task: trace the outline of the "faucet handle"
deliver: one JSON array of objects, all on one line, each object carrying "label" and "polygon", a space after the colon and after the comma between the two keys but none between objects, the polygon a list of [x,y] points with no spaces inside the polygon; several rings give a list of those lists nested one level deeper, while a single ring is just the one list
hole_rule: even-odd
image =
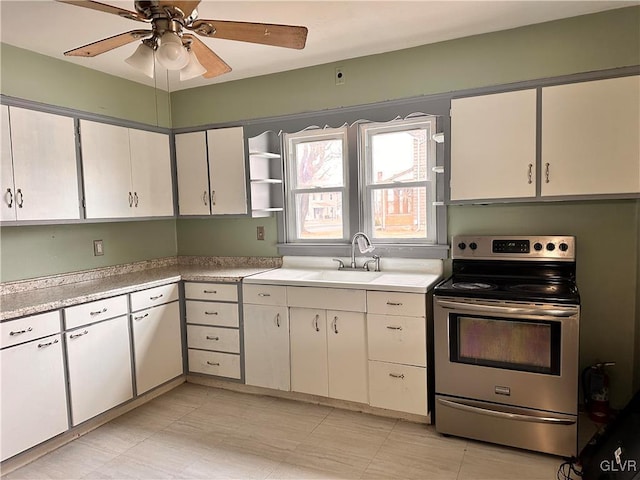
[{"label": "faucet handle", "polygon": [[380,256],[378,255],[374,255],[371,257],[373,258],[368,260],[364,263],[363,268],[368,271],[370,271],[369,267],[370,263],[375,263],[375,267],[374,271],[379,273],[380,269]]},{"label": "faucet handle", "polygon": [[340,259],[336,258],[333,258],[332,261],[338,262],[338,270],[345,268],[344,262]]}]

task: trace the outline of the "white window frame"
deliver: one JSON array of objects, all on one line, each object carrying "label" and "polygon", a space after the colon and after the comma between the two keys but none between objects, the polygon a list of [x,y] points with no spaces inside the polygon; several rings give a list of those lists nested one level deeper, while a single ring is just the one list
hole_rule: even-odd
[{"label": "white window frame", "polygon": [[[360,190],[359,195],[362,207],[362,227],[374,244],[392,243],[397,244],[419,244],[436,245],[438,241],[436,217],[437,213],[436,200],[436,174],[433,169],[436,165],[436,143],[433,139],[433,135],[437,132],[437,120],[435,116],[425,116],[404,120],[396,120],[384,123],[366,123],[359,126],[359,137],[360,147],[358,156],[360,176]],[[415,181],[401,181],[385,183],[374,183],[373,178],[371,139],[376,134],[397,132],[418,129],[425,129],[427,141],[427,160],[425,180]],[[391,188],[413,188],[416,187],[424,187],[426,191],[426,226],[427,236],[423,238],[412,237],[402,238],[388,237],[374,238],[373,209],[373,196],[375,191]]]},{"label": "white window frame", "polygon": [[[309,129],[296,133],[284,135],[284,143],[286,155],[285,169],[286,181],[285,187],[286,205],[286,227],[287,243],[322,243],[333,244],[347,241],[350,234],[349,227],[349,183],[348,168],[349,160],[348,155],[347,126],[339,128]],[[339,187],[322,187],[298,188],[296,176],[296,145],[303,142],[330,140],[342,140],[342,157],[343,185]],[[335,193],[340,193],[342,197],[342,238],[314,239],[299,238],[298,234],[296,196],[298,194],[308,194]]]}]

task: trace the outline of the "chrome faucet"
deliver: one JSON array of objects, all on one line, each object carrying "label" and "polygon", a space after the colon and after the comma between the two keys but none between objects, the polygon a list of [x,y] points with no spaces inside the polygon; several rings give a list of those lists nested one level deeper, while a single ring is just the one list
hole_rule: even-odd
[{"label": "chrome faucet", "polygon": [[355,246],[357,242],[358,248],[362,254],[371,252],[376,248],[371,243],[370,239],[365,233],[361,232],[357,232],[353,237],[351,243],[351,268],[354,269],[356,268],[355,253]]}]

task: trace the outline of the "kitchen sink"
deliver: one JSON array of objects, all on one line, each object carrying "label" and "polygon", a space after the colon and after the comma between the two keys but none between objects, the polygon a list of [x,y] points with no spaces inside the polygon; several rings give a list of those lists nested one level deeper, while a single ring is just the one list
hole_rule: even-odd
[{"label": "kitchen sink", "polygon": [[363,270],[323,270],[314,273],[307,277],[308,280],[325,281],[330,282],[367,283],[378,278],[381,274],[381,272],[374,272]]}]

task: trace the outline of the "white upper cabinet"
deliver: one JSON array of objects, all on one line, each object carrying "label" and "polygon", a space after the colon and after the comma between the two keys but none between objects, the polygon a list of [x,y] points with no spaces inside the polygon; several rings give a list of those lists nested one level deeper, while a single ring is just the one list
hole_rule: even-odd
[{"label": "white upper cabinet", "polygon": [[3,196],[1,220],[64,220],[80,218],[80,210],[74,124],[73,118],[20,108],[2,106],[2,190]]},{"label": "white upper cabinet", "polygon": [[482,199],[536,197],[536,89],[525,90],[481,96],[453,99],[451,103],[451,169],[450,184],[452,201]]},{"label": "white upper cabinet", "polygon": [[230,127],[198,132],[179,134],[175,136],[178,185],[179,215],[204,215],[247,214],[247,200],[245,167],[244,136],[242,127]]},{"label": "white upper cabinet", "polygon": [[206,132],[193,132],[175,135],[176,160],[177,164],[178,197],[179,215],[207,215],[211,214],[210,203],[210,196],[206,138]]},{"label": "white upper cabinet", "polygon": [[168,136],[164,134],[130,129],[123,127],[89,121],[81,120],[80,127],[87,218],[107,218],[169,216],[173,214],[171,169]]},{"label": "white upper cabinet", "polygon": [[211,208],[213,214],[247,214],[246,178],[245,173],[244,139],[242,127],[232,127],[212,130],[207,131],[207,140],[211,196]]},{"label": "white upper cabinet", "polygon": [[135,215],[144,217],[157,216],[173,216],[173,195],[169,136],[161,133],[133,129],[129,129],[132,186],[134,190]]},{"label": "white upper cabinet", "polygon": [[640,193],[640,76],[624,77],[554,86],[542,88],[542,169],[541,192],[543,196]]}]

